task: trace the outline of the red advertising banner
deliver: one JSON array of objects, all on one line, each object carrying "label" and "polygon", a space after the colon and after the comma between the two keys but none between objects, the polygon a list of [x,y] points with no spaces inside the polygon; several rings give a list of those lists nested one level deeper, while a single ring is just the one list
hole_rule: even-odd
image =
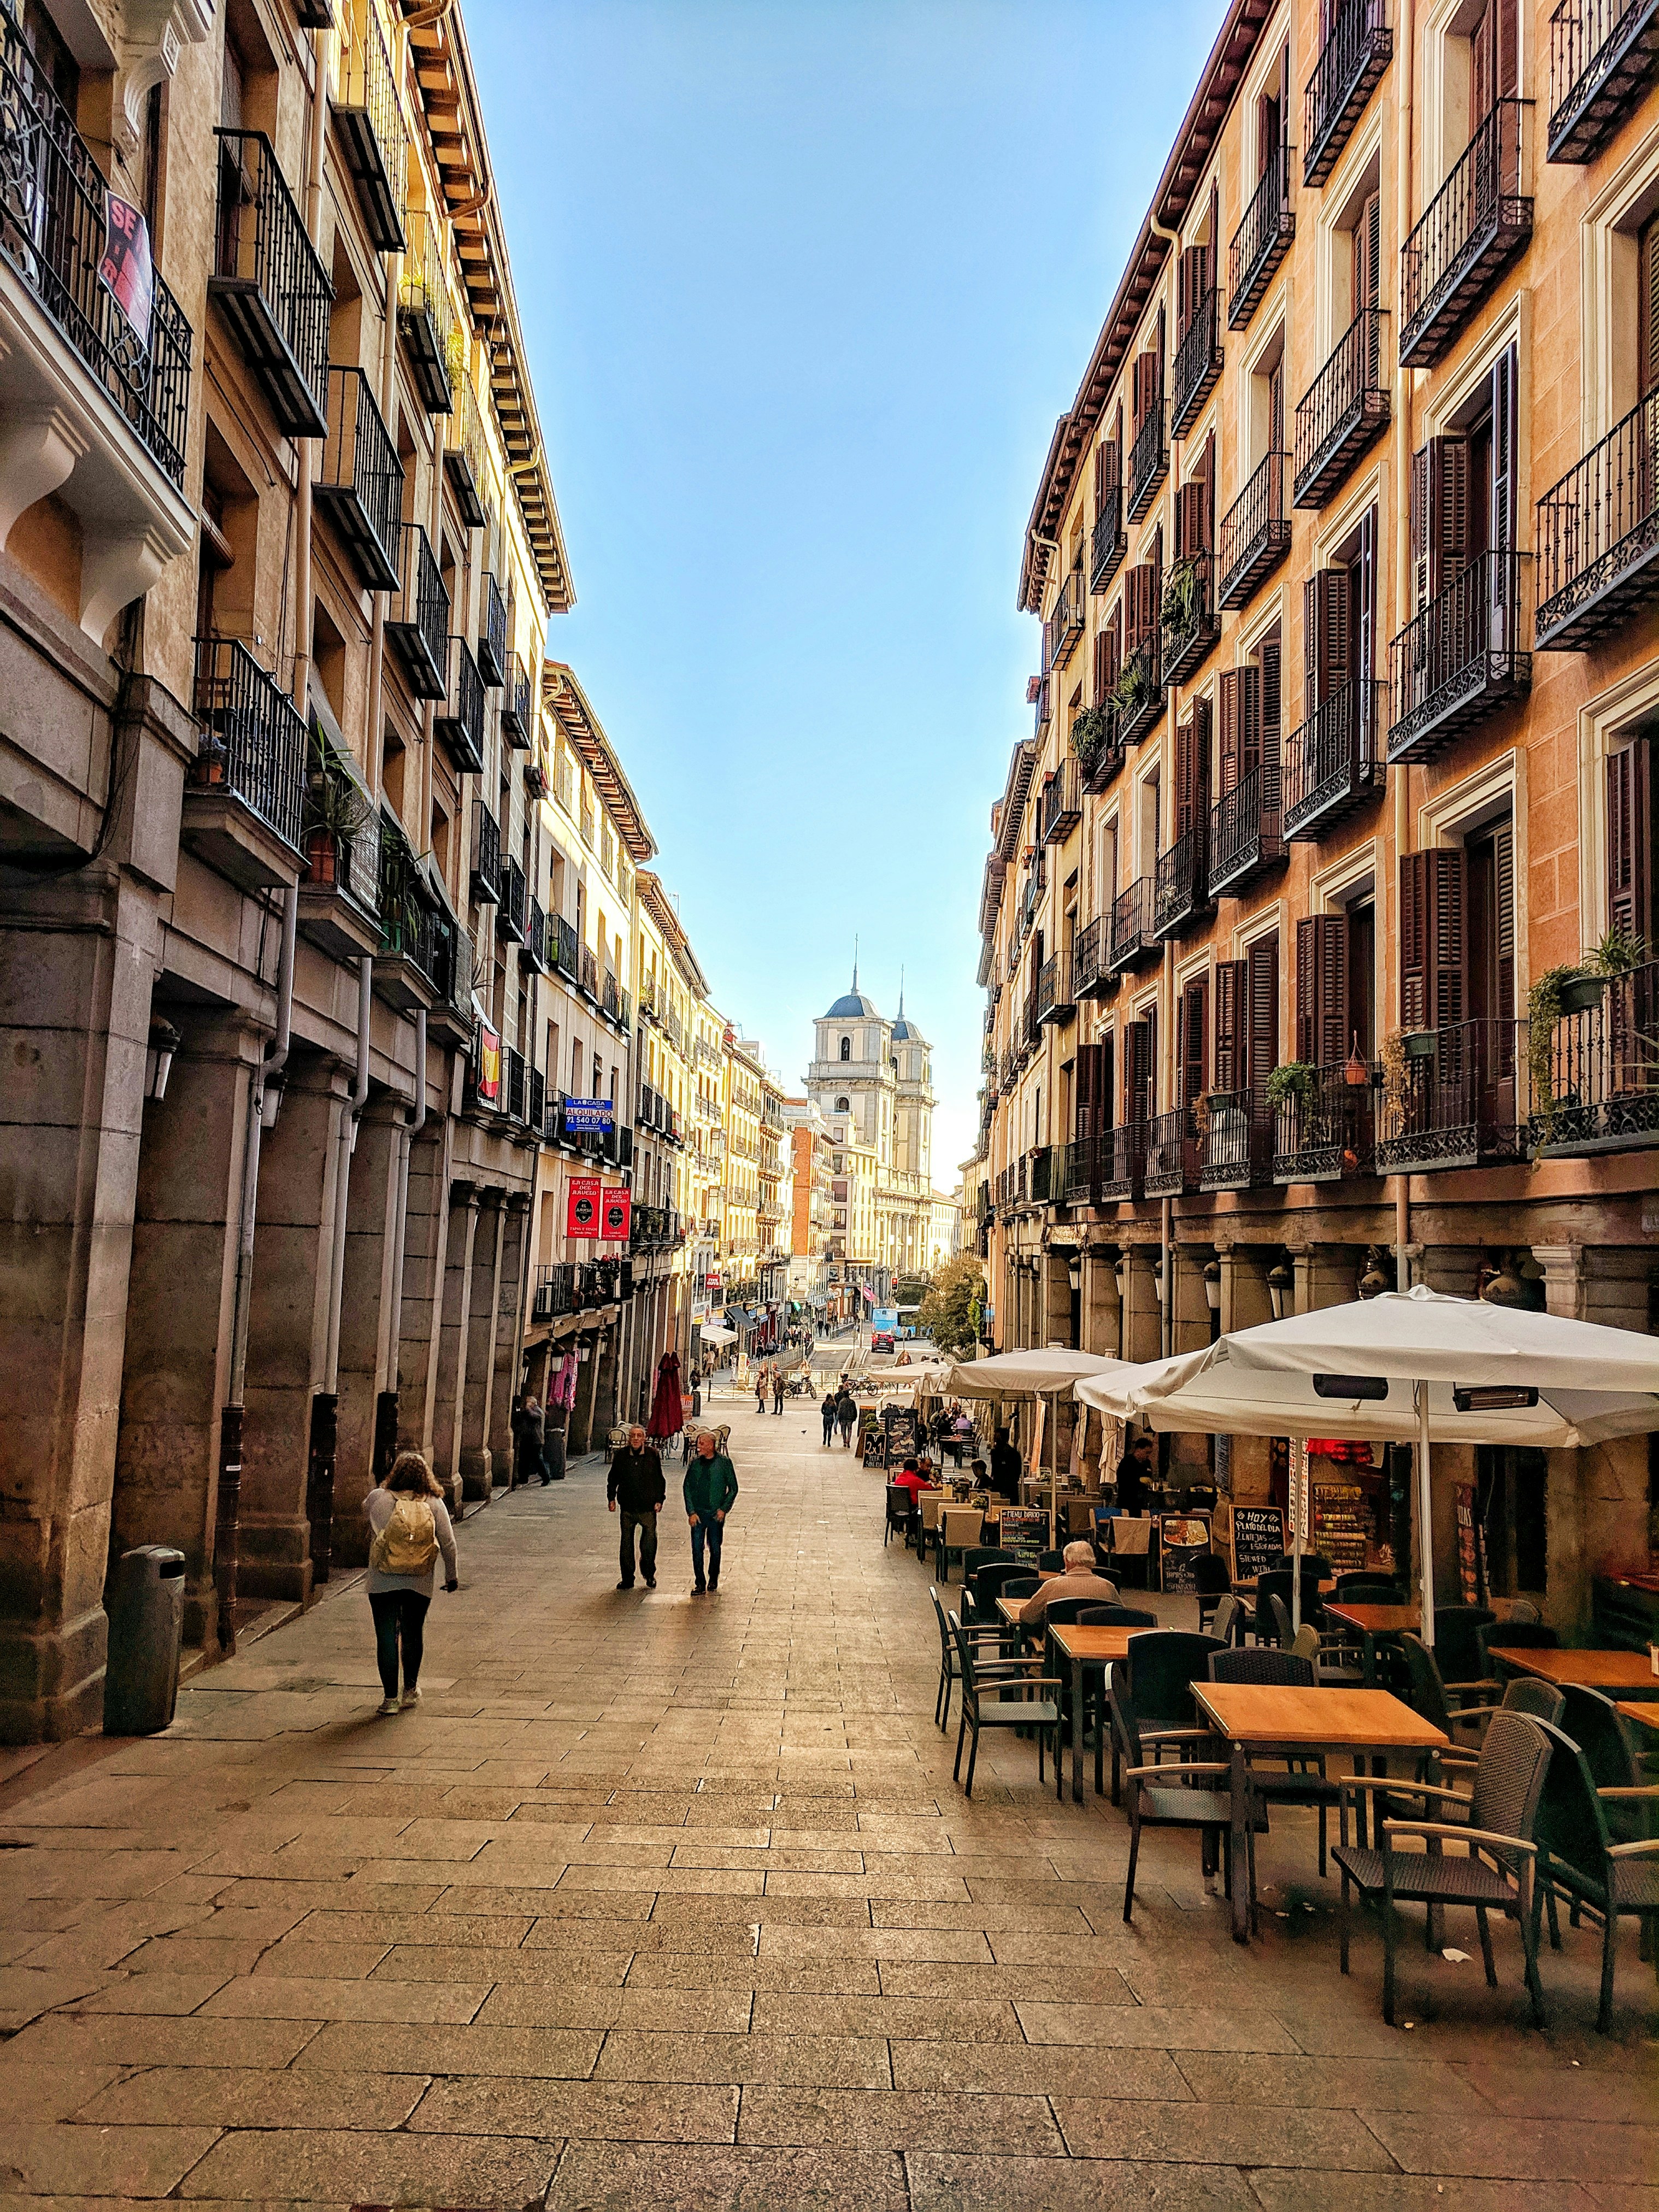
[{"label": "red advertising banner", "polygon": [[605,1241],[625,1241],[629,1238],[631,1224],[631,1191],[626,1187],[606,1187],[603,1189],[600,1237]]},{"label": "red advertising banner", "polygon": [[599,1234],[602,1182],[599,1177],[571,1176],[567,1182],[567,1235],[580,1237],[595,1237]]}]

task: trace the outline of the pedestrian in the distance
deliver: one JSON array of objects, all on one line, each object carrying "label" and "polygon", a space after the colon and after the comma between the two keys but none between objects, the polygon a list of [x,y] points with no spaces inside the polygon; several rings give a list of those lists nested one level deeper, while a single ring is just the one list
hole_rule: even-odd
[{"label": "pedestrian in the distance", "polygon": [[[390,1716],[420,1701],[418,1678],[423,1654],[423,1623],[434,1591],[435,1562],[441,1552],[446,1569],[445,1589],[452,1593],[459,1588],[457,1547],[441,1486],[423,1455],[406,1450],[397,1455],[381,1486],[368,1493],[364,1507],[372,1530],[367,1588],[376,1633],[376,1659],[384,1695],[378,1713]],[[400,1655],[403,1682],[401,1705],[398,1693]]]},{"label": "pedestrian in the distance", "polygon": [[[718,1589],[725,1519],[738,1493],[737,1478],[730,1459],[718,1449],[714,1436],[707,1431],[698,1437],[696,1455],[688,1465],[682,1489],[690,1528],[694,1577],[693,1595]],[[708,1569],[705,1578],[705,1547]]]},{"label": "pedestrian in the distance", "polygon": [[757,1370],[755,1381],[757,1413],[764,1416],[766,1410],[768,1370],[763,1362]]},{"label": "pedestrian in the distance", "polygon": [[659,1452],[648,1443],[645,1429],[637,1424],[629,1430],[626,1447],[614,1456],[609,1472],[607,1489],[610,1510],[620,1513],[620,1590],[632,1588],[635,1581],[635,1533],[639,1532],[639,1567],[648,1589],[655,1587],[658,1513],[665,1498],[665,1485]]},{"label": "pedestrian in the distance", "polygon": [[838,1413],[839,1396],[833,1388],[826,1388],[821,1407],[823,1449],[829,1449],[831,1445]]},{"label": "pedestrian in the distance", "polygon": [[843,1449],[850,1449],[858,1416],[857,1405],[849,1389],[843,1386],[837,1401],[837,1419]]},{"label": "pedestrian in the distance", "polygon": [[786,1390],[785,1376],[781,1367],[775,1366],[772,1373],[773,1410],[775,1416],[781,1416]]},{"label": "pedestrian in the distance", "polygon": [[514,1487],[537,1479],[544,1481],[547,1479],[544,1461],[545,1414],[532,1391],[524,1395],[516,1422],[518,1449],[518,1460]]}]

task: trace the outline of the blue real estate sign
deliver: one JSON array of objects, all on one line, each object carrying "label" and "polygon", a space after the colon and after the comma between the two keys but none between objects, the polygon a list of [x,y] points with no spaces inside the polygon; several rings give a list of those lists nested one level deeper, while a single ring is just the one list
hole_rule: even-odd
[{"label": "blue real estate sign", "polygon": [[614,1125],[614,1103],[607,1097],[587,1099],[568,1097],[564,1104],[564,1119],[567,1130],[573,1133],[607,1133]]}]

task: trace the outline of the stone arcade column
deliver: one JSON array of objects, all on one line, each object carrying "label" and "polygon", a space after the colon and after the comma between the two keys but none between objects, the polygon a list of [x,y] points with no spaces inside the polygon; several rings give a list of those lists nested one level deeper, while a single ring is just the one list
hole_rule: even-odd
[{"label": "stone arcade column", "polygon": [[1149,1244],[1126,1247],[1127,1261],[1124,1297],[1125,1317],[1125,1357],[1135,1362],[1152,1361],[1162,1356],[1162,1310],[1157,1294],[1155,1272],[1157,1248]]},{"label": "stone arcade column", "polygon": [[1083,1348],[1103,1357],[1121,1357],[1121,1309],[1116,1282],[1115,1254],[1108,1255],[1099,1246],[1089,1249],[1085,1261],[1083,1300]]},{"label": "stone arcade column", "polygon": [[504,1192],[493,1186],[483,1190],[474,1246],[467,1327],[465,1376],[460,1395],[462,1410],[459,1464],[463,1497],[470,1502],[489,1502],[492,1490],[492,1462],[489,1444],[505,1218]]},{"label": "stone arcade column", "polygon": [[466,1383],[474,1266],[482,1194],[477,1184],[458,1182],[450,1186],[451,1212],[462,1218],[449,1223],[446,1245],[436,1401],[432,1415],[433,1466],[440,1481],[446,1485],[452,1506],[459,1505],[462,1496],[461,1457],[463,1441],[462,1414]]},{"label": "stone arcade column", "polygon": [[407,1109],[396,1095],[384,1091],[373,1096],[360,1119],[349,1188],[337,1382],[338,1408],[331,1536],[332,1565],[343,1569],[366,1564],[368,1534],[361,1504],[372,1486],[376,1413],[380,1393],[396,1382],[381,1370],[381,1340],[390,1287],[390,1248],[395,1235],[401,1121]]},{"label": "stone arcade column", "polygon": [[511,1425],[514,1400],[520,1389],[520,1292],[531,1203],[529,1192],[507,1194],[502,1206],[501,1261],[495,1308],[496,1321],[487,1432],[493,1486],[506,1487],[511,1481],[514,1465],[514,1441]]},{"label": "stone arcade column", "polygon": [[590,1450],[594,1430],[595,1405],[599,1362],[598,1343],[588,1345],[585,1358],[579,1347],[575,1379],[574,1401],[571,1410],[568,1449],[570,1456],[578,1456]]},{"label": "stone arcade column", "polygon": [[438,1371],[442,1342],[441,1310],[450,1226],[449,1179],[453,1122],[447,1115],[429,1118],[422,1136],[411,1144],[405,1222],[398,1371],[386,1382],[398,1390],[398,1446],[420,1450],[434,1462]]}]

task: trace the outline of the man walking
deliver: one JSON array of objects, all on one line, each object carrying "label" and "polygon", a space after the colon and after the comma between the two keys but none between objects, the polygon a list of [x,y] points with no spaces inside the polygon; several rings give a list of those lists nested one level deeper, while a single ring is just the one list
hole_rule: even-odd
[{"label": "man walking", "polygon": [[775,1365],[772,1376],[772,1387],[774,1401],[774,1414],[781,1417],[782,1412],[786,1389],[785,1376],[781,1367]]},{"label": "man walking", "polygon": [[627,1446],[612,1459],[607,1485],[610,1510],[620,1513],[620,1551],[621,1578],[617,1586],[619,1590],[633,1588],[635,1580],[635,1531],[639,1530],[639,1566],[647,1589],[654,1589],[657,1543],[657,1515],[665,1498],[665,1485],[659,1452],[648,1444],[644,1428],[636,1424],[629,1430]]},{"label": "man walking", "polygon": [[[730,1458],[718,1449],[714,1434],[705,1431],[697,1437],[696,1455],[688,1466],[682,1487],[690,1533],[694,1577],[694,1595],[718,1589],[725,1518],[738,1493],[738,1483]],[[707,1579],[704,1569],[705,1546],[708,1556]]]},{"label": "man walking", "polygon": [[843,1385],[837,1401],[837,1419],[843,1449],[850,1449],[858,1416],[856,1403],[849,1389]]},{"label": "man walking", "polygon": [[833,1386],[826,1386],[821,1406],[823,1449],[831,1447],[839,1407],[839,1394]]}]

